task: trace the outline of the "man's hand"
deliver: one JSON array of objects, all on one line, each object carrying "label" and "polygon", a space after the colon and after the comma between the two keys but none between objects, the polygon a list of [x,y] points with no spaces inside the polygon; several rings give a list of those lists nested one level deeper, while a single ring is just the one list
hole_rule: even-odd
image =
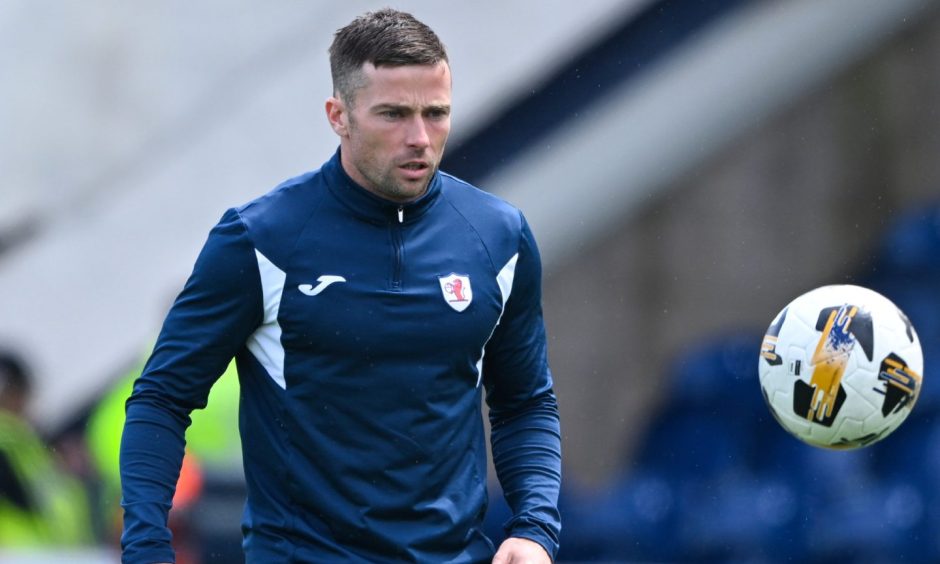
[{"label": "man's hand", "polygon": [[493,560],[493,564],[551,564],[551,558],[544,548],[539,544],[531,540],[522,538],[507,538],[500,546]]}]

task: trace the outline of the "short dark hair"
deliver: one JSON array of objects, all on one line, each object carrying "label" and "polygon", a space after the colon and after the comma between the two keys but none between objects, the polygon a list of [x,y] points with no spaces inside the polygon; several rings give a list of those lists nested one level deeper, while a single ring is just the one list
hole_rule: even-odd
[{"label": "short dark hair", "polygon": [[31,390],[32,384],[32,377],[26,364],[19,355],[10,350],[0,349],[0,393],[4,390],[13,390],[28,394]]},{"label": "short dark hair", "polygon": [[410,14],[388,8],[373,12],[367,12],[336,32],[329,52],[334,94],[349,104],[353,104],[354,92],[363,85],[362,67],[366,62],[378,66],[432,65],[448,61],[445,47],[433,30]]}]

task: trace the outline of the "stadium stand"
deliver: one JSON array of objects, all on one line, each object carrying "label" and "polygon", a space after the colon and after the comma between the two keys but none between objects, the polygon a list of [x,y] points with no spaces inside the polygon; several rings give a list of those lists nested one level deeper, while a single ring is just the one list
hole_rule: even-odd
[{"label": "stadium stand", "polygon": [[[937,422],[940,404],[929,390],[937,373],[934,363],[926,359],[923,394],[909,418],[894,434],[870,447],[852,451],[832,451],[809,446],[788,435],[770,415],[759,394],[757,362],[763,328],[755,327],[694,344],[675,361],[669,379],[671,389],[644,437],[639,452],[628,459],[623,476],[598,500],[582,499],[583,507],[572,510],[576,515],[595,510],[604,528],[575,526],[564,538],[575,547],[592,547],[572,559],[590,561],[675,561],[742,562],[789,561],[812,562],[934,562],[940,559],[940,545],[934,533],[940,525],[940,426]],[[928,352],[940,338],[933,328],[940,315],[940,223],[940,202],[902,212],[879,240],[876,276],[859,276],[859,282],[880,290],[908,314]]]}]

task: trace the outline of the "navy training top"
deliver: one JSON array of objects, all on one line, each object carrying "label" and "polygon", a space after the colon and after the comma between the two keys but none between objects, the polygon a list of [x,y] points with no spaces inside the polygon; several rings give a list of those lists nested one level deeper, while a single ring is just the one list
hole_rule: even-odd
[{"label": "navy training top", "polygon": [[184,434],[191,410],[205,407],[210,388],[235,356],[241,388],[239,423],[248,493],[243,522],[247,562],[489,562],[495,549],[480,529],[486,506],[486,448],[481,413],[481,383],[487,394],[495,469],[514,517],[505,525],[508,535],[533,539],[555,557],[559,539],[560,432],[541,309],[541,263],[533,237],[521,213],[512,206],[445,173],[435,173],[424,196],[403,206],[378,197],[354,183],[343,170],[338,153],[318,170],[290,180],[245,206],[227,211],[209,236],[187,283],[168,314],[154,350],[129,400],[121,451],[124,520],[123,562],[173,561],[167,519],[184,449]]}]

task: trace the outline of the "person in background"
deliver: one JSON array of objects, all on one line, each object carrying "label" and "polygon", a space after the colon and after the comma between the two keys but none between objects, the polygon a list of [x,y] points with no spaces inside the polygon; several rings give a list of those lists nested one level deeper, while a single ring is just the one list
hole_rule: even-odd
[{"label": "person in background", "polygon": [[81,482],[65,472],[28,420],[26,412],[32,388],[31,374],[25,362],[14,352],[0,349],[0,548],[38,548],[83,546],[94,543],[94,532],[87,494]]},{"label": "person in background", "polygon": [[[177,564],[204,562],[221,562],[237,564],[243,557],[239,549],[240,529],[237,515],[220,516],[218,511],[205,512],[201,510],[216,489],[230,497],[235,490],[243,497],[244,483],[239,436],[234,430],[238,425],[238,377],[234,361],[211,390],[206,409],[192,413],[192,424],[187,431],[186,451],[173,498],[174,511],[170,516],[169,527],[172,532]],[[119,459],[121,435],[125,420],[125,404],[133,389],[134,382],[141,374],[145,358],[114,383],[92,409],[85,430],[88,449],[98,480],[97,510],[104,525],[104,542],[118,546],[123,523]],[[233,537],[235,548],[223,545],[231,545]]]}]

